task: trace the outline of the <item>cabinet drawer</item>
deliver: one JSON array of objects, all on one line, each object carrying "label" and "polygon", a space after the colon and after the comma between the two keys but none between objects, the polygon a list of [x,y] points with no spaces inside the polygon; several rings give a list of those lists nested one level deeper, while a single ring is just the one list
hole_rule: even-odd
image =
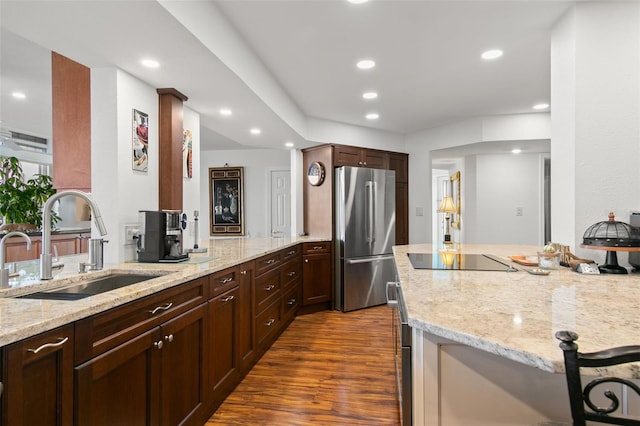
[{"label": "cabinet drawer", "polygon": [[271,270],[275,268],[281,264],[281,251],[273,254],[264,256],[257,259],[255,263],[256,265],[256,274],[259,275]]},{"label": "cabinet drawer", "polygon": [[285,249],[280,252],[282,255],[282,260],[285,261],[295,258],[301,254],[301,248],[300,243],[296,245]]},{"label": "cabinet drawer", "polygon": [[281,286],[280,275],[280,270],[275,270],[259,276],[255,280],[255,312],[258,313],[264,310],[280,293]]},{"label": "cabinet drawer", "polygon": [[292,283],[298,282],[301,276],[301,259],[296,259],[288,262],[281,268],[281,276],[282,288],[285,289],[289,287]]},{"label": "cabinet drawer", "polygon": [[298,283],[284,293],[282,299],[282,313],[283,321],[287,320],[294,315],[301,303],[301,287]]},{"label": "cabinet drawer", "polygon": [[259,345],[263,344],[270,336],[274,335],[279,328],[281,323],[281,313],[280,300],[276,300],[256,318],[256,336],[258,344]]},{"label": "cabinet drawer", "polygon": [[238,278],[239,270],[236,266],[236,268],[230,268],[211,275],[209,277],[210,297],[214,297],[227,291],[234,287],[238,286]]},{"label": "cabinet drawer", "polygon": [[312,242],[314,243],[308,242],[303,244],[303,253],[306,254],[323,253],[327,253],[331,251],[331,247],[332,243],[328,241],[323,242]]},{"label": "cabinet drawer", "polygon": [[76,337],[75,358],[76,365],[119,345],[172,317],[206,301],[206,286],[208,282],[207,276],[197,279],[129,303],[76,322]]}]

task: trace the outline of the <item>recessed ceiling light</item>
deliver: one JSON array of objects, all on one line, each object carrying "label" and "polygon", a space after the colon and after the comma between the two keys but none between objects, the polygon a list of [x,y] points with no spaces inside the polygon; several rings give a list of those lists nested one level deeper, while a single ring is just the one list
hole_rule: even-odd
[{"label": "recessed ceiling light", "polygon": [[219,111],[220,114],[224,116],[228,116],[232,115],[232,110],[228,108],[221,108]]},{"label": "recessed ceiling light", "polygon": [[375,92],[364,92],[362,96],[363,98],[368,100],[372,99],[376,99],[378,96],[379,95]]},{"label": "recessed ceiling light", "polygon": [[261,134],[261,129],[257,128],[251,128],[250,131],[250,133],[254,135],[258,135]]},{"label": "recessed ceiling light", "polygon": [[545,103],[541,103],[533,106],[533,109],[537,110],[541,110],[549,108],[549,104]]},{"label": "recessed ceiling light", "polygon": [[379,114],[377,113],[370,113],[365,116],[367,120],[375,120],[379,118]]},{"label": "recessed ceiling light", "polygon": [[140,61],[142,65],[148,68],[154,68],[152,69],[159,68],[160,65],[159,62],[153,59],[144,59]]},{"label": "recessed ceiling light", "polygon": [[483,58],[481,59],[489,60],[496,59],[502,56],[503,55],[503,51],[498,49],[492,49],[494,50],[489,50],[482,53],[481,57]]},{"label": "recessed ceiling light", "polygon": [[512,149],[511,153],[512,152],[514,154],[518,154],[522,152],[522,150],[517,148],[516,149]]},{"label": "recessed ceiling light", "polygon": [[290,148],[294,147],[295,144],[292,142],[286,142],[285,145],[286,147]]},{"label": "recessed ceiling light", "polygon": [[357,62],[357,67],[360,69],[370,69],[374,67],[375,67],[375,61],[374,61],[370,59],[364,59],[366,60],[361,60]]},{"label": "recessed ceiling light", "polygon": [[368,0],[348,0],[349,3],[356,4],[360,4],[368,2]]},{"label": "recessed ceiling light", "polygon": [[20,92],[13,92],[12,95],[15,99],[26,99],[26,95],[24,93]]}]

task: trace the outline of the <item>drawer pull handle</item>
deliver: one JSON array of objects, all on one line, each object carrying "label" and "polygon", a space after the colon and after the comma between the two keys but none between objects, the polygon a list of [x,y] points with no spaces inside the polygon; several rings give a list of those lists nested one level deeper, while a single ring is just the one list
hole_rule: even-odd
[{"label": "drawer pull handle", "polygon": [[232,300],[234,300],[235,296],[231,295],[233,296],[228,296],[223,299],[222,298],[222,302],[228,302]]},{"label": "drawer pull handle", "polygon": [[290,255],[292,255],[296,253],[296,251],[294,250],[292,250],[287,253]]},{"label": "drawer pull handle", "polygon": [[242,275],[246,275],[247,274],[247,270],[244,270],[239,273]]},{"label": "drawer pull handle", "polygon": [[156,347],[158,349],[162,349],[162,348],[164,344],[162,340],[159,341],[155,342],[154,343],[154,347]]},{"label": "drawer pull handle", "polygon": [[265,263],[270,264],[272,264],[276,262],[276,260],[274,259],[270,259]]},{"label": "drawer pull handle", "polygon": [[293,272],[289,272],[288,275],[290,277],[294,276],[295,274],[296,276],[296,272],[292,271]]},{"label": "drawer pull handle", "polygon": [[265,291],[270,291],[274,289],[275,287],[275,285],[271,284],[272,285],[267,285],[269,286],[265,287]]},{"label": "drawer pull handle", "polygon": [[315,246],[314,245],[313,250],[321,250],[325,247],[321,246]]},{"label": "drawer pull handle", "polygon": [[61,346],[68,341],[69,337],[64,337],[66,338],[58,338],[58,342],[54,343],[50,343],[44,344],[39,347],[36,349],[29,349],[26,351],[35,354],[46,348],[58,347]]},{"label": "drawer pull handle", "polygon": [[225,277],[225,278],[218,280],[219,283],[224,284],[228,283],[229,282],[233,281],[233,278],[229,277]]},{"label": "drawer pull handle", "polygon": [[164,340],[171,343],[172,341],[173,343],[174,338],[173,334],[170,334],[166,336],[165,335]]},{"label": "drawer pull handle", "polygon": [[269,326],[273,325],[276,321],[275,319],[270,319],[265,322],[265,325],[269,327]]},{"label": "drawer pull handle", "polygon": [[165,311],[169,309],[173,306],[173,303],[171,301],[163,306],[159,306],[148,312],[151,313],[153,315],[157,313],[159,311]]},{"label": "drawer pull handle", "polygon": [[290,299],[287,302],[288,305],[294,305],[296,303],[296,299],[294,298]]}]

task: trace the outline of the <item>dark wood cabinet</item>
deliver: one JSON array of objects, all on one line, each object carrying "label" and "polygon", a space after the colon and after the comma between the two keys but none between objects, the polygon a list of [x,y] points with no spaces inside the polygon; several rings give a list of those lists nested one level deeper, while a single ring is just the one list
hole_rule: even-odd
[{"label": "dark wood cabinet", "polygon": [[312,243],[303,243],[302,270],[303,279],[302,284],[302,305],[306,306],[324,303],[328,307],[332,299],[332,251],[330,242],[317,242]]},{"label": "dark wood cabinet", "polygon": [[208,343],[210,356],[208,361],[209,371],[209,387],[213,394],[213,400],[221,402],[226,397],[227,393],[238,382],[240,357],[238,352],[240,317],[240,306],[239,288],[238,285],[209,301],[208,308],[209,338]]},{"label": "dark wood cabinet", "polygon": [[116,424],[139,425],[157,424],[164,425],[174,425],[202,419],[204,409],[204,379],[201,371],[204,366],[205,331],[205,305],[200,305],[76,367],[76,408],[78,425],[111,425]]},{"label": "dark wood cabinet", "polygon": [[246,373],[252,366],[256,356],[255,327],[253,305],[253,289],[255,273],[255,266],[254,262],[248,262],[239,266],[239,300],[238,304],[239,314],[239,328],[238,351],[240,359],[240,367],[242,374]]},{"label": "dark wood cabinet", "polygon": [[396,173],[396,182],[408,183],[408,154],[390,152],[389,155],[389,170],[394,170]]},{"label": "dark wood cabinet", "polygon": [[395,245],[404,245],[409,244],[409,222],[408,199],[408,183],[404,182],[396,182],[396,238]]},{"label": "dark wood cabinet", "polygon": [[371,149],[339,145],[334,145],[334,167],[347,166],[364,167],[384,169],[388,168],[389,159],[388,152]]},{"label": "dark wood cabinet", "polygon": [[72,324],[11,344],[3,349],[3,362],[2,425],[73,425],[73,359],[74,330]]}]

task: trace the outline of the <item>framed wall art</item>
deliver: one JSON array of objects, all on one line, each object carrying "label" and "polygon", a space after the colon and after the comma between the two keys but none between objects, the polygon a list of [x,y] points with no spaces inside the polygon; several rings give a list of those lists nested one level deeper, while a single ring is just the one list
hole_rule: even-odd
[{"label": "framed wall art", "polygon": [[133,116],[132,125],[133,129],[132,142],[132,169],[136,171],[148,172],[148,114],[137,110],[133,108]]},{"label": "framed wall art", "polygon": [[192,168],[193,160],[192,137],[192,132],[186,128],[183,132],[183,177],[189,179],[193,178],[193,166]]},{"label": "framed wall art", "polygon": [[220,168],[209,168],[210,208],[210,236],[240,236],[244,235],[244,198],[243,175],[243,167],[224,167]]}]

